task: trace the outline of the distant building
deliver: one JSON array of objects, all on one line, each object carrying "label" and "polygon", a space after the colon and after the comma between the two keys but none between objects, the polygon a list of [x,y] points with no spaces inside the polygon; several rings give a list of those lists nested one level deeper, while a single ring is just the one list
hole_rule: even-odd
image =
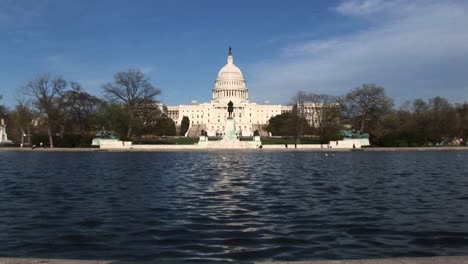
[{"label": "distant building", "polygon": [[319,122],[319,115],[322,115],[322,118],[325,110],[335,109],[338,110],[339,106],[340,105],[336,102],[329,102],[325,103],[321,102],[314,103],[316,102],[304,102],[302,105],[303,110],[302,111],[302,116],[306,119],[308,124],[313,127],[317,127]]},{"label": "distant building", "polygon": [[227,106],[228,102],[232,101],[234,105],[233,117],[236,123],[236,134],[244,136],[252,136],[255,130],[261,131],[262,126],[267,125],[270,118],[279,114],[292,111],[292,106],[278,105],[273,105],[266,102],[263,104],[259,104],[249,101],[248,89],[241,70],[234,64],[234,59],[230,47],[226,65],[219,70],[212,93],[212,100],[208,103],[199,103],[195,101],[188,105],[168,106],[167,111],[168,116],[173,119],[177,126],[180,126],[183,117],[186,116],[190,119],[190,125],[189,136],[196,136],[200,134],[201,130],[206,130],[209,136],[223,135],[225,129],[227,115],[228,117]]},{"label": "distant building", "polygon": [[[244,136],[252,136],[254,131],[262,132],[263,128],[267,125],[270,118],[287,112],[292,112],[294,106],[288,105],[273,105],[266,101],[262,104],[255,103],[249,101],[248,89],[241,70],[234,63],[234,59],[230,47],[226,65],[221,68],[215,81],[214,87],[212,90],[212,99],[210,103],[200,103],[193,101],[189,105],[168,106],[164,110],[175,123],[179,127],[183,117],[188,116],[190,123],[189,136],[198,136],[202,130],[206,130],[209,136],[224,135],[226,123],[228,102],[232,101],[234,105],[233,117],[236,123],[236,134]],[[334,107],[339,107],[338,103],[317,103],[305,101],[302,105],[303,116],[311,126],[316,126],[320,109]]]}]

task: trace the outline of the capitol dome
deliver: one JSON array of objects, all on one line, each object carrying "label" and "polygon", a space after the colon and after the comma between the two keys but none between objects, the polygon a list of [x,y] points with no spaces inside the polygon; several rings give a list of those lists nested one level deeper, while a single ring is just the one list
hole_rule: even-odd
[{"label": "capitol dome", "polygon": [[241,71],[234,63],[231,47],[229,51],[227,59],[227,64],[220,69],[218,76],[215,82],[215,86],[213,90],[213,99],[218,101],[223,100],[227,101],[231,100],[240,101],[248,101],[248,91],[246,87],[246,83]]}]

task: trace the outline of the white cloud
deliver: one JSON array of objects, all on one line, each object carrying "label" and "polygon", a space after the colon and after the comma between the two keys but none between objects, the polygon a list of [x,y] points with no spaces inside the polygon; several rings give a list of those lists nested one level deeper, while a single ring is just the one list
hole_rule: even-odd
[{"label": "white cloud", "polygon": [[365,0],[361,1],[352,0],[343,3],[336,8],[341,14],[354,16],[358,15],[367,16],[373,12],[382,12],[381,20],[372,24],[367,30],[355,32],[329,39],[317,39],[302,43],[290,44],[276,60],[250,65],[252,77],[250,87],[258,101],[269,99],[282,102],[298,90],[318,91],[324,93],[341,94],[358,85],[369,82],[384,86],[389,94],[400,102],[406,99],[439,95],[458,101],[468,100],[468,74],[466,70],[468,66],[468,22],[467,5],[459,2],[447,2],[441,3],[416,1],[410,4],[400,1]]},{"label": "white cloud", "polygon": [[367,14],[382,10],[383,9],[388,8],[389,5],[393,5],[394,3],[393,1],[375,0],[352,0],[350,1],[346,1],[341,4],[337,7],[336,8],[337,11],[343,14],[354,15],[358,15]]},{"label": "white cloud", "polygon": [[410,1],[404,0],[349,0],[347,1],[343,1],[341,4],[334,8],[334,10],[343,15],[348,16],[366,18],[374,19],[377,21],[382,19],[386,17],[408,15],[420,8],[425,6],[432,5],[438,2],[437,0],[414,0]]},{"label": "white cloud", "polygon": [[145,67],[141,67],[140,69],[143,74],[147,75],[153,72],[154,68],[155,67],[149,66],[143,66]]}]

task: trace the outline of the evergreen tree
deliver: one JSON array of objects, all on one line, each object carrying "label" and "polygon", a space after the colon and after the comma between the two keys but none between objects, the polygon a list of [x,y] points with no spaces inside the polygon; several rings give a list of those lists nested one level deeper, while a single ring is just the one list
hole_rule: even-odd
[{"label": "evergreen tree", "polygon": [[180,134],[181,136],[185,136],[185,134],[186,134],[188,130],[190,125],[190,121],[188,117],[186,116],[185,116],[182,118],[180,130]]}]

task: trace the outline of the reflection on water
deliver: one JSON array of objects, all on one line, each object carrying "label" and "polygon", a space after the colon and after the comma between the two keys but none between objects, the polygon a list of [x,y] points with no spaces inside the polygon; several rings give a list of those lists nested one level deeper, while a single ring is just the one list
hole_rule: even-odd
[{"label": "reflection on water", "polygon": [[207,261],[297,260],[442,255],[459,255],[468,252],[468,167],[466,163],[468,152],[448,152],[352,153],[337,153],[326,156],[322,153],[291,152],[285,153],[268,152],[116,153],[26,153],[0,152],[0,256],[93,259]]}]

